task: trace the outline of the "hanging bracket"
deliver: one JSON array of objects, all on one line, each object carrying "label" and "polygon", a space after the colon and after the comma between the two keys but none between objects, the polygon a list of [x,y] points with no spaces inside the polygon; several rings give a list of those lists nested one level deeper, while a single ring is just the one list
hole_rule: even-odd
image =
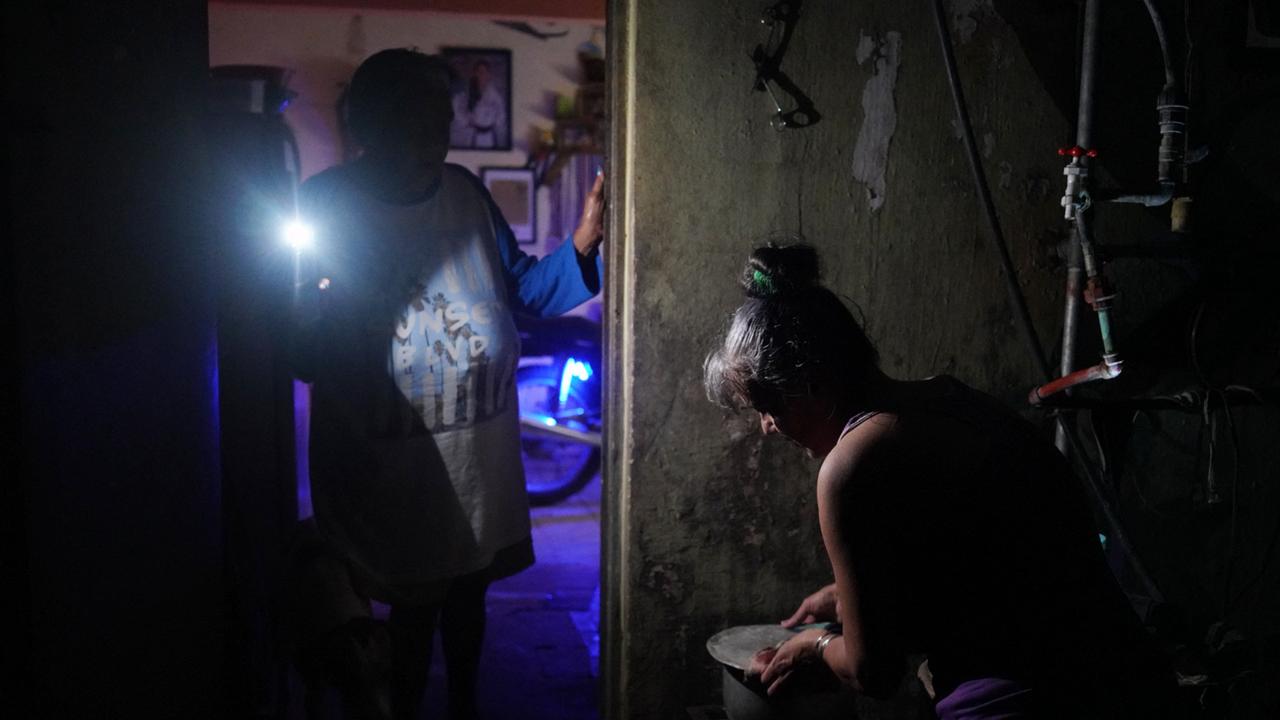
[{"label": "hanging bracket", "polygon": [[[805,128],[817,123],[821,118],[812,101],[780,68],[800,15],[801,0],[782,0],[765,8],[760,21],[769,33],[765,42],[757,45],[750,55],[756,72],[752,90],[768,93],[776,111],[771,120],[771,126],[776,130]],[[771,83],[787,94],[794,105],[789,111],[784,109]]]}]

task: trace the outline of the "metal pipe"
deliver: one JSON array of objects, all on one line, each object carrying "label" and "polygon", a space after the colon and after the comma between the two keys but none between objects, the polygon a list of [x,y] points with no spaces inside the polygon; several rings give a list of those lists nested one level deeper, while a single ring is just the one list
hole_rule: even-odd
[{"label": "metal pipe", "polygon": [[549,425],[536,419],[522,416],[520,420],[521,433],[556,439],[578,442],[598,447],[602,446],[602,437],[600,432],[585,432],[559,425]]},{"label": "metal pipe", "polygon": [[[1076,221],[1077,235],[1084,234],[1079,219],[1083,211],[1078,212],[1080,193],[1084,193],[1089,161],[1088,152],[1092,147],[1095,88],[1100,42],[1100,0],[1086,0],[1081,45],[1081,59],[1076,134],[1076,145],[1082,151],[1063,172],[1067,175],[1068,187],[1062,202],[1066,219]],[[1134,551],[1105,491],[1082,449],[1079,440],[1060,414],[1057,419],[1057,440],[1078,460],[1089,489],[1097,501],[1097,508],[1102,515],[1112,543],[1127,560],[1150,598],[1161,603],[1163,597]],[[1087,380],[1074,381],[1073,376],[1098,380],[1119,369],[1105,361],[1099,365],[1069,374],[1033,391],[1033,404],[1038,404],[1037,398],[1039,391],[1061,382],[1060,391]],[[1068,361],[1066,350],[1070,345],[1073,362],[1075,347],[1074,327],[1069,342],[1064,328],[1064,362]],[[1085,245],[1073,242],[1072,257],[1078,245],[1082,261],[1085,253]],[[1074,301],[1078,309],[1078,295],[1068,295],[1068,307]]]},{"label": "metal pipe", "polygon": [[[1059,376],[1066,377],[1074,371],[1076,344],[1078,329],[1079,307],[1083,290],[1083,273],[1081,248],[1079,242],[1071,241],[1069,245],[1062,336],[1062,350],[1059,369]],[[1069,449],[1065,424],[1059,421],[1055,429],[1055,447],[1066,456]]]},{"label": "metal pipe", "polygon": [[[1076,130],[1076,146],[1087,151],[1092,145],[1095,86],[1099,51],[1100,15],[1100,0],[1087,0],[1084,9],[1083,28],[1080,43],[1080,68]],[[1080,243],[1073,238],[1069,243],[1062,337],[1062,354],[1060,360],[1059,377],[1069,376],[1074,370],[1079,308],[1083,290],[1082,279],[1082,252]],[[1074,160],[1066,170],[1068,185],[1063,201],[1065,218],[1073,221],[1078,194],[1084,191],[1089,161],[1088,155],[1084,154]],[[1059,418],[1055,431],[1055,446],[1066,456],[1070,450],[1069,430],[1064,419]],[[1072,166],[1077,166],[1073,173]]]},{"label": "metal pipe", "polygon": [[1169,202],[1173,198],[1174,192],[1174,188],[1170,185],[1166,185],[1160,192],[1145,194],[1132,194],[1120,195],[1110,198],[1105,199],[1106,202],[1110,202],[1124,204],[1141,204],[1148,207],[1159,207]]},{"label": "metal pipe", "polygon": [[1086,0],[1083,31],[1081,42],[1081,55],[1075,147],[1071,149],[1070,160],[1063,172],[1066,178],[1066,188],[1060,203],[1064,211],[1064,220],[1072,220],[1082,197],[1087,195],[1087,177],[1089,173],[1090,157],[1096,152],[1092,148],[1095,88],[1100,42],[1099,38],[1100,24],[1100,0]]},{"label": "metal pipe", "polygon": [[[1157,10],[1154,0],[1144,0],[1153,25],[1162,56],[1165,82],[1157,101],[1161,139],[1158,154],[1158,180],[1165,192],[1172,195],[1174,186],[1183,183],[1185,148],[1185,135],[1187,116],[1189,108],[1173,64],[1164,21]],[[1160,195],[1147,196],[1152,200],[1158,199]],[[1151,202],[1144,203],[1151,207]]]},{"label": "metal pipe", "polygon": [[1087,149],[1092,147],[1095,87],[1100,41],[1100,10],[1101,0],[1086,0],[1084,23],[1076,134],[1076,146]]}]

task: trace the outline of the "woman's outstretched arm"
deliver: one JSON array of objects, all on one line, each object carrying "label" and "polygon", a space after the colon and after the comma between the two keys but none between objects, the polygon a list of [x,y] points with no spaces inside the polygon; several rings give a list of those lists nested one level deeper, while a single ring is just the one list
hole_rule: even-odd
[{"label": "woman's outstretched arm", "polygon": [[841,606],[842,636],[828,643],[822,657],[835,673],[856,690],[876,698],[892,695],[902,677],[904,654],[899,641],[897,605],[899,580],[895,574],[903,570],[895,560],[895,549],[885,530],[898,522],[889,515],[895,505],[879,502],[886,492],[891,492],[897,471],[897,454],[903,452],[896,416],[881,413],[845,436],[827,457],[818,476],[818,505],[822,534],[835,577],[837,597]]}]

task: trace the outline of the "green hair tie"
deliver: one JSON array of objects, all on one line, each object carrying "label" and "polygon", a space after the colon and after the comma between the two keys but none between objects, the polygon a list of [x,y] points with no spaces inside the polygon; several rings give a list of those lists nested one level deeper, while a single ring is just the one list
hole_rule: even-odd
[{"label": "green hair tie", "polygon": [[753,281],[758,290],[762,291],[767,295],[771,295],[775,293],[775,288],[772,279],[765,273],[757,269],[753,271]]}]

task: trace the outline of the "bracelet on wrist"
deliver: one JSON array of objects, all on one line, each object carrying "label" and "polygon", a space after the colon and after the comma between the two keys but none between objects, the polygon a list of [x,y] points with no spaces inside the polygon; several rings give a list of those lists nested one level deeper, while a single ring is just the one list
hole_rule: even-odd
[{"label": "bracelet on wrist", "polygon": [[841,636],[840,633],[828,631],[822,635],[816,640],[814,645],[817,658],[822,661],[825,649],[830,644],[832,640]]}]

